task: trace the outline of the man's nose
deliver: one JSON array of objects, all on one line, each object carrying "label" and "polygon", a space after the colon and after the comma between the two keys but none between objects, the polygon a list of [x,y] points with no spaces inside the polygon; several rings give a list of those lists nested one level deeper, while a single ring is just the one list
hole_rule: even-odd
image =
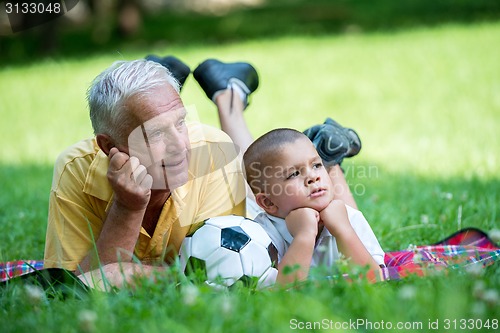
[{"label": "man's nose", "polygon": [[178,131],[175,129],[171,131],[170,130],[166,138],[166,142],[167,152],[170,154],[174,154],[179,153],[185,150],[186,148],[183,135]]}]

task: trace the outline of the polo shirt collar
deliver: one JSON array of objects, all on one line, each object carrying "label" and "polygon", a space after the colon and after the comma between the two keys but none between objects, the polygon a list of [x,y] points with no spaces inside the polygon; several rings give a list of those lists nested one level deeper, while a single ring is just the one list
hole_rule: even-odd
[{"label": "polo shirt collar", "polygon": [[293,237],[288,230],[284,219],[267,214],[266,214],[269,219],[278,231],[280,235],[281,235],[287,244],[291,244],[293,240]]},{"label": "polo shirt collar", "polygon": [[95,157],[91,163],[88,170],[83,189],[83,192],[104,201],[110,201],[112,197],[113,193],[112,189],[107,178],[107,173],[109,164],[109,160],[105,153],[100,149],[98,148],[97,144],[94,139],[94,144],[96,147],[97,152]]}]

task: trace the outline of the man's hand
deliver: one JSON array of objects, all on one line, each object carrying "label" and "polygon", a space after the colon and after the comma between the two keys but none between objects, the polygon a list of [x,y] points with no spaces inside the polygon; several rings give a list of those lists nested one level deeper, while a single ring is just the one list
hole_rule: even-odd
[{"label": "man's hand", "polygon": [[115,195],[115,203],[124,208],[130,210],[141,210],[145,209],[150,199],[151,193],[151,189],[153,181],[152,176],[147,173],[146,167],[141,164],[138,158],[130,156],[114,147],[109,151],[109,164],[107,176]]},{"label": "man's hand", "polygon": [[135,277],[149,277],[154,280],[155,276],[155,273],[163,272],[166,270],[164,266],[150,266],[132,262],[120,262],[118,263],[110,263],[88,272],[77,275],[77,276],[83,283],[89,287],[103,292],[107,291],[111,291],[113,287],[120,288],[127,286],[135,287]]},{"label": "man's hand", "polygon": [[285,219],[287,228],[292,236],[296,237],[300,235],[309,236],[315,238],[318,232],[319,214],[317,211],[311,208],[297,208],[299,209],[292,210]]}]

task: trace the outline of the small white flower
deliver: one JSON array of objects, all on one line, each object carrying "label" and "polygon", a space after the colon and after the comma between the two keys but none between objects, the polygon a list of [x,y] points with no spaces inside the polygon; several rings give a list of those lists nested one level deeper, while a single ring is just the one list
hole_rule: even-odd
[{"label": "small white flower", "polygon": [[232,301],[229,296],[225,296],[221,298],[221,303],[220,305],[222,314],[228,316],[226,315],[231,315],[233,311],[233,306]]},{"label": "small white flower", "polygon": [[26,295],[27,299],[29,303],[36,306],[45,301],[46,298],[43,290],[41,287],[29,284],[24,286],[24,288]]},{"label": "small white flower", "polygon": [[497,305],[499,301],[499,298],[498,291],[494,289],[489,289],[485,291],[484,292],[482,296],[482,300],[487,304],[493,307]]},{"label": "small white flower", "polygon": [[482,302],[476,302],[472,304],[472,308],[471,309],[473,314],[479,317],[483,316],[486,311],[486,307],[484,303]]},{"label": "small white flower", "polygon": [[424,224],[428,224],[429,222],[429,216],[425,214],[421,215],[421,223]]},{"label": "small white flower", "polygon": [[443,196],[441,197],[447,200],[452,200],[453,198],[453,194],[448,192],[445,192],[441,194]]},{"label": "small white flower", "polygon": [[478,282],[477,280],[472,289],[472,293],[475,298],[482,298],[483,295],[485,290],[485,284],[483,281],[479,280]]},{"label": "small white flower", "polygon": [[484,271],[482,264],[471,264],[466,267],[466,272],[471,275],[477,277],[479,277],[483,275]]},{"label": "small white flower", "polygon": [[193,305],[196,303],[199,293],[199,291],[197,287],[193,285],[188,285],[182,289],[183,302],[187,305]]},{"label": "small white flower", "polygon": [[415,253],[419,251],[418,250],[417,246],[413,244],[409,244],[408,248],[406,249],[409,251],[411,251]]},{"label": "small white flower", "polygon": [[489,236],[491,240],[495,243],[500,243],[500,229],[495,229],[497,228],[493,229],[489,232]]},{"label": "small white flower", "polygon": [[94,332],[95,330],[95,323],[97,319],[97,315],[95,311],[89,310],[84,309],[79,312],[78,316],[78,320],[80,329],[84,332]]},{"label": "small white flower", "polygon": [[415,287],[408,285],[404,285],[399,291],[399,297],[404,300],[411,300],[415,298],[417,292],[416,291]]}]

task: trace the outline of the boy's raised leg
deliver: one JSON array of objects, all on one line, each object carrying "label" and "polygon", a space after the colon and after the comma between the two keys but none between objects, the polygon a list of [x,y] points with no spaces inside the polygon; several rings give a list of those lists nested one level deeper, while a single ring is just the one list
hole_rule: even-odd
[{"label": "boy's raised leg", "polygon": [[352,193],[346,180],[343,172],[340,166],[337,164],[330,167],[328,172],[333,184],[334,194],[334,199],[340,200],[349,206],[353,208],[358,209],[358,208]]},{"label": "boy's raised leg", "polygon": [[244,109],[248,106],[248,98],[258,87],[259,81],[257,72],[253,66],[245,62],[225,63],[215,59],[208,59],[202,63],[194,70],[193,75],[200,85],[206,94],[217,106],[222,130],[227,133],[236,145],[244,152],[253,141],[253,138],[248,128],[245,120],[243,114]]}]

